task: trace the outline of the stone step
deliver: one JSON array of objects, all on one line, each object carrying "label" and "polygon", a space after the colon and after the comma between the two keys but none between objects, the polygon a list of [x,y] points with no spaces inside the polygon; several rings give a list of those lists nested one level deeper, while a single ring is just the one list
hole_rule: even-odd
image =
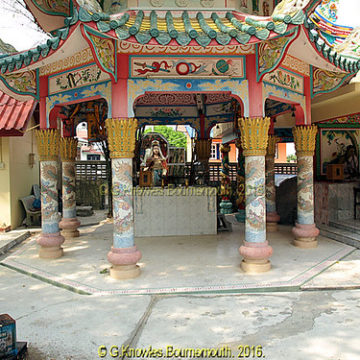
[{"label": "stone step", "polygon": [[354,222],[350,222],[348,221],[344,222],[336,221],[330,221],[329,224],[330,227],[333,227],[354,233],[359,234],[360,236],[360,221],[358,220],[357,219],[358,224],[357,224],[354,219]]},{"label": "stone step", "polygon": [[329,238],[346,244],[357,248],[360,249],[360,235],[353,232],[337,228],[331,226],[321,225],[322,226],[318,226],[320,230],[321,235]]}]

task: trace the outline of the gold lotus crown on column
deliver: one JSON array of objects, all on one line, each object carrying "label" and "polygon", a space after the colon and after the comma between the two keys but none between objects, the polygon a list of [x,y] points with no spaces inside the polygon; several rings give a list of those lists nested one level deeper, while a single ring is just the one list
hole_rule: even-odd
[{"label": "gold lotus crown on column", "polygon": [[74,161],[77,155],[77,147],[78,143],[77,139],[76,139],[68,137],[66,138],[61,138],[60,141],[60,152],[61,160],[64,161]]},{"label": "gold lotus crown on column", "polygon": [[296,150],[297,154],[312,156],[314,153],[316,141],[317,125],[312,125],[310,126],[297,126],[292,129],[293,133],[295,145]]},{"label": "gold lotus crown on column", "polygon": [[276,149],[276,145],[280,140],[280,138],[276,136],[272,135],[269,135],[268,138],[268,142],[267,151],[266,155],[271,156],[275,156]]},{"label": "gold lotus crown on column", "polygon": [[58,160],[59,148],[59,143],[60,135],[59,130],[55,129],[46,129],[44,130],[37,130],[36,133],[38,152],[40,157],[40,161],[54,160]]},{"label": "gold lotus crown on column", "polygon": [[137,120],[133,118],[122,118],[120,119],[106,119],[106,128],[107,130],[109,147],[111,152],[111,158],[134,158],[135,142],[135,135],[137,128]]},{"label": "gold lotus crown on column", "polygon": [[209,139],[197,139],[195,144],[196,150],[197,155],[199,159],[204,160],[209,160],[210,155],[211,151],[211,140]]},{"label": "gold lotus crown on column", "polygon": [[265,156],[266,152],[268,140],[268,132],[270,124],[270,117],[264,117],[266,118],[259,117],[261,118],[239,118],[238,122],[241,133],[241,145],[244,151],[244,156]]}]

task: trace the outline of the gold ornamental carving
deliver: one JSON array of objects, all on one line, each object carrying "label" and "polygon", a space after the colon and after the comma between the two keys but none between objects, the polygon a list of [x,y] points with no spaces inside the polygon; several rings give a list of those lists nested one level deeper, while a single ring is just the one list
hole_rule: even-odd
[{"label": "gold ornamental carving", "polygon": [[58,161],[59,150],[60,132],[56,129],[47,129],[45,130],[40,130],[36,131],[37,144],[40,161]]},{"label": "gold ornamental carving", "polygon": [[106,119],[106,128],[108,137],[108,141],[111,154],[111,158],[134,158],[135,142],[135,135],[137,128],[137,119],[133,118],[121,118],[119,119]]},{"label": "gold ornamental carving", "polygon": [[62,162],[67,161],[75,161],[75,159],[77,155],[77,150],[78,140],[70,137],[65,137],[67,138],[61,138],[60,141],[60,154]]},{"label": "gold ornamental carving", "polygon": [[311,126],[297,126],[293,128],[293,133],[296,151],[297,155],[309,156],[313,156],[314,154],[316,142],[317,126],[313,125]]},{"label": "gold ornamental carving", "polygon": [[267,148],[268,140],[268,132],[270,124],[270,117],[264,117],[266,118],[259,117],[261,118],[239,118],[238,122],[241,133],[241,145],[243,149],[244,156],[265,156]]},{"label": "gold ornamental carving", "polygon": [[195,149],[199,160],[208,161],[210,157],[211,151],[211,140],[209,139],[197,139],[195,145]]},{"label": "gold ornamental carving", "polygon": [[273,157],[275,156],[276,149],[276,145],[279,141],[280,143],[280,138],[276,136],[272,135],[269,135],[268,138],[268,143],[266,156]]}]

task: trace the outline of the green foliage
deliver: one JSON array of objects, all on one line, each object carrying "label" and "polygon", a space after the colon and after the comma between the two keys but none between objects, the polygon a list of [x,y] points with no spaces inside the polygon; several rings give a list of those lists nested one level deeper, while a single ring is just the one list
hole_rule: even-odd
[{"label": "green foliage", "polygon": [[287,161],[288,163],[292,162],[296,162],[297,160],[297,158],[295,154],[292,154],[287,156]]},{"label": "green foliage", "polygon": [[[181,132],[173,130],[172,128],[166,126],[160,125],[158,126],[154,126],[154,130],[153,131],[162,134],[168,141],[170,145],[170,146],[179,147],[184,147],[186,148],[187,143],[187,139],[185,134]],[[143,133],[145,134],[151,132],[152,132],[152,130],[148,129]]]}]

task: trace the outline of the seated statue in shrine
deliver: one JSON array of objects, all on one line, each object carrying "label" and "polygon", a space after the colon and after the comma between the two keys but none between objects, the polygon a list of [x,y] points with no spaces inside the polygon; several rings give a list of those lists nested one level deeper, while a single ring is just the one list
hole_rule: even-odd
[{"label": "seated statue in shrine", "polygon": [[144,172],[149,170],[152,171],[152,186],[162,186],[162,180],[167,174],[167,163],[165,158],[162,153],[159,142],[156,140],[154,140],[151,145],[151,147],[146,150],[144,159],[142,164]]}]

